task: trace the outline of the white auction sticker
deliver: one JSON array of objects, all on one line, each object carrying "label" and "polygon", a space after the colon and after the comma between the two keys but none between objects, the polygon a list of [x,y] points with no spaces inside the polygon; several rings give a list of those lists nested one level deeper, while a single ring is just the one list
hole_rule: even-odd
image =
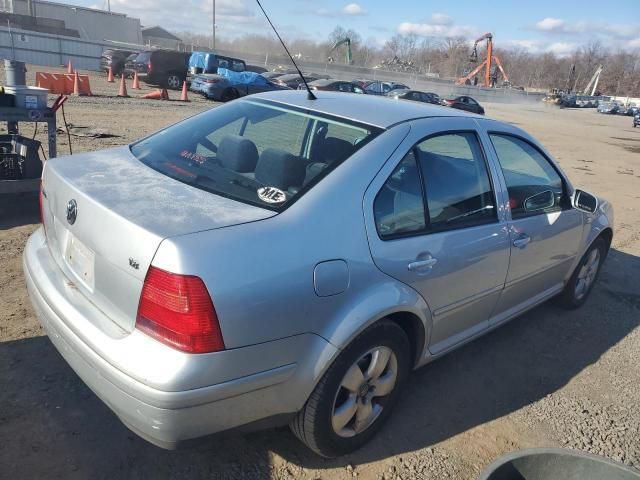
[{"label": "white auction sticker", "polygon": [[267,203],[273,203],[271,204],[280,203],[286,201],[286,194],[281,190],[275,187],[268,186],[266,187],[262,187],[256,191],[261,200]]}]

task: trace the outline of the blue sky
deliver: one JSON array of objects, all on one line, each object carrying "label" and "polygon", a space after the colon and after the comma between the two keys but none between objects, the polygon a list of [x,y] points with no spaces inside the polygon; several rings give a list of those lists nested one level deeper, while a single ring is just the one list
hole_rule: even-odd
[{"label": "blue sky", "polygon": [[[358,31],[362,37],[380,43],[396,33],[412,32],[422,36],[435,38],[458,35],[473,39],[485,32],[493,32],[497,45],[517,45],[536,52],[551,51],[562,55],[591,40],[597,39],[610,48],[640,49],[640,0],[610,0],[593,9],[591,1],[561,0],[510,1],[494,0],[489,2],[461,0],[452,1],[404,0],[397,1],[381,0],[355,2],[334,0],[320,2],[312,0],[262,0],[263,5],[285,37],[304,37],[322,41],[337,24]],[[178,31],[191,30],[206,33],[210,31],[212,0],[111,0],[112,10],[140,18],[144,25],[158,25]],[[253,0],[216,0],[218,35],[222,37],[236,36],[248,32],[266,32],[268,27]],[[69,3],[100,8],[106,6],[106,0],[70,0]]]}]

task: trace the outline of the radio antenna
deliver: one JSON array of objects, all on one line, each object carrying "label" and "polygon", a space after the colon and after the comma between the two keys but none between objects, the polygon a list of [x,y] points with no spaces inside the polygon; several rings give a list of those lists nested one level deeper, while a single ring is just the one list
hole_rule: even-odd
[{"label": "radio antenna", "polygon": [[308,93],[307,98],[310,100],[316,100],[317,98],[313,93],[295,61],[284,42],[277,31],[259,0],[255,0],[270,25],[272,28],[283,47],[292,62],[304,84]]}]

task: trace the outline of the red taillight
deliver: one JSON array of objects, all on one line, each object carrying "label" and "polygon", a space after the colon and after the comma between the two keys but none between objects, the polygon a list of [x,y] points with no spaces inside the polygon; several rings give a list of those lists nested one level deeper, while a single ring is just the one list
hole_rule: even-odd
[{"label": "red taillight", "polygon": [[150,60],[147,65],[147,69],[148,73],[151,73],[152,69],[152,64]]},{"label": "red taillight", "polygon": [[156,339],[176,349],[191,353],[205,353],[219,351],[225,348],[217,316],[211,299],[204,283],[200,278],[195,276],[174,274],[152,266],[148,271],[141,294],[135,327]]}]

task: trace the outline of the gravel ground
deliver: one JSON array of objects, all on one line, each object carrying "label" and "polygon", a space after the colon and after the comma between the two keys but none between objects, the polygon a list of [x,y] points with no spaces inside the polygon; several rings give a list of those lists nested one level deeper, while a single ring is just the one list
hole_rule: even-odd
[{"label": "gravel ground", "polygon": [[[498,455],[521,448],[561,446],[604,455],[640,469],[640,328],[640,217],[637,206],[640,195],[640,130],[631,128],[631,118],[599,115],[592,110],[561,110],[541,105],[486,104],[487,115],[514,123],[538,137],[561,162],[576,185],[607,197],[616,207],[616,234],[608,260],[588,302],[579,310],[566,312],[549,303],[539,307],[490,334],[414,373],[391,420],[366,448],[342,459],[322,460],[309,452],[284,428],[243,435],[233,434],[214,437],[188,449],[170,452],[157,449],[128,431],[74,374],[42,333],[27,299],[20,259],[26,237],[37,227],[38,211],[36,195],[0,197],[0,464],[0,478],[105,479],[181,478],[366,479],[474,479]],[[116,137],[99,139],[71,138],[75,153],[123,144],[214,105],[198,97],[189,103],[112,98],[118,87],[94,75],[91,81],[95,97],[71,98],[66,105],[67,120],[75,125],[104,128]],[[65,135],[58,135],[59,152],[69,151]]]}]

